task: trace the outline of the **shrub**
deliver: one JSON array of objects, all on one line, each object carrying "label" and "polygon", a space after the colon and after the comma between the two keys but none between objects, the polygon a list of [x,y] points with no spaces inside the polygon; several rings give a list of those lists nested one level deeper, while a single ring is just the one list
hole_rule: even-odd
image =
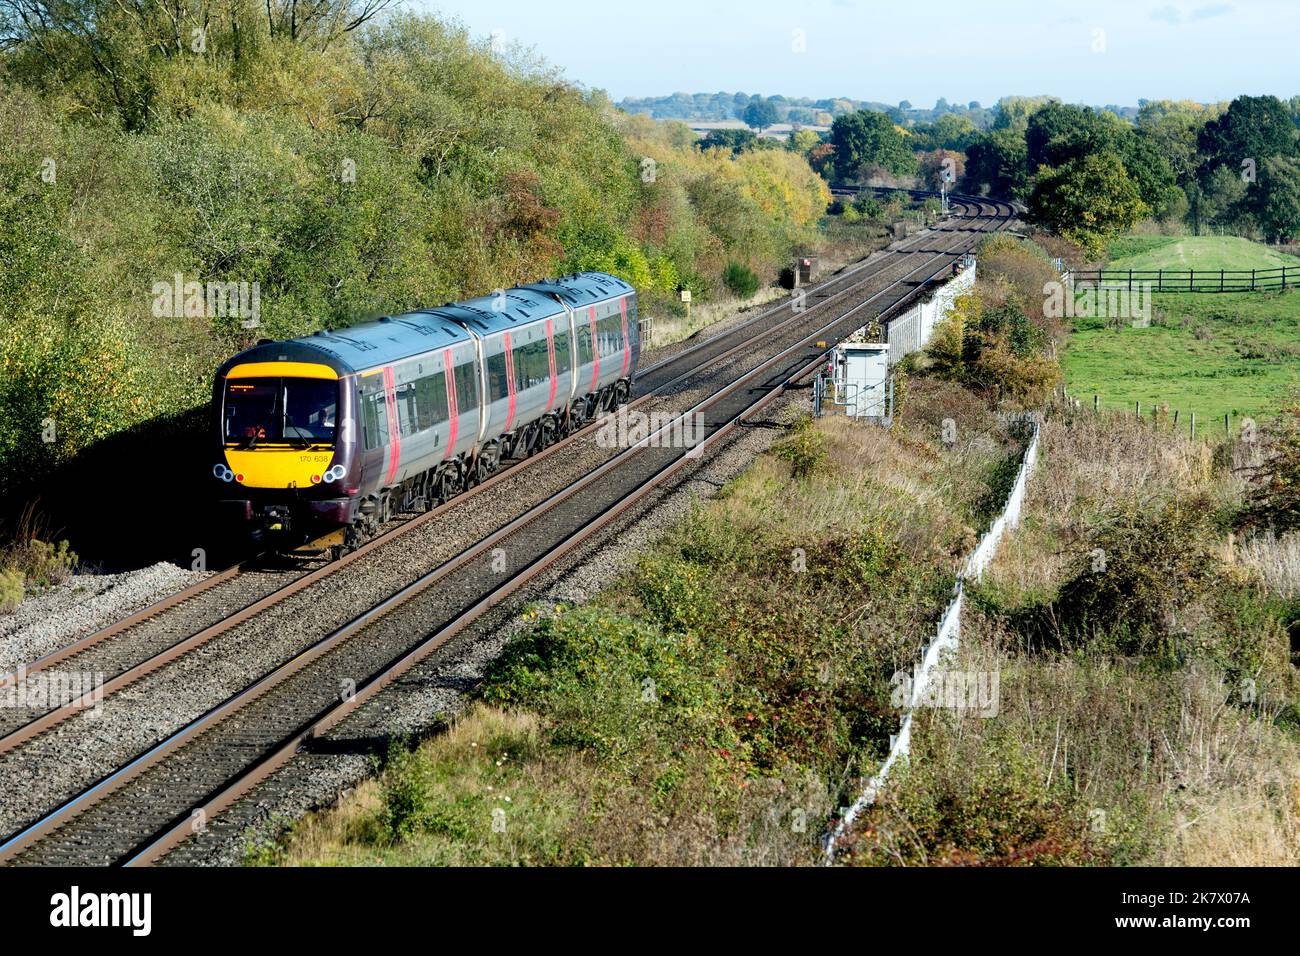
[{"label": "shrub", "polygon": [[926,752],[945,747],[947,740],[936,734],[914,735],[914,762],[892,779],[879,804],[864,820],[852,849],[854,862],[871,865],[1025,866],[1106,864],[1106,849],[1090,840],[1086,811],[1068,791],[1047,789],[1044,775],[1024,748],[1012,740],[999,741],[999,750],[974,765],[954,760],[955,754]]},{"label": "shrub", "polygon": [[1284,409],[1270,428],[1267,436],[1268,458],[1253,474],[1254,485],[1243,513],[1243,523],[1284,531],[1300,528],[1300,402],[1295,402]]},{"label": "shrub", "polygon": [[22,601],[25,593],[23,573],[15,569],[0,569],[0,614],[12,613]]},{"label": "shrub", "polygon": [[790,463],[794,478],[801,480],[808,478],[825,459],[827,455],[825,435],[816,429],[810,416],[803,416],[792,428],[790,434],[786,436],[773,447],[773,453],[779,458]]},{"label": "shrub", "polygon": [[723,274],[723,282],[727,289],[738,298],[746,299],[754,296],[759,287],[759,278],[751,269],[740,263],[733,262],[728,264]]},{"label": "shrub", "polygon": [[1154,513],[1135,499],[1123,502],[1085,539],[1084,552],[1076,559],[1073,574],[1062,586],[1049,614],[1055,630],[1084,642],[1099,640],[1123,653],[1155,652],[1169,661],[1186,652],[1175,644],[1187,626],[1182,613],[1206,594],[1222,567],[1213,549],[1214,511],[1212,503],[1201,497],[1176,498]]},{"label": "shrub", "polygon": [[384,835],[395,844],[420,829],[428,810],[428,803],[418,755],[410,749],[405,740],[395,739],[389,745],[385,767],[380,779],[380,788],[382,804],[381,819]]},{"label": "shrub", "polygon": [[67,580],[78,560],[78,556],[69,550],[69,543],[64,539],[56,545],[32,537],[26,544],[17,548],[11,555],[9,560],[12,567],[20,573],[31,587],[38,590],[55,586]]}]

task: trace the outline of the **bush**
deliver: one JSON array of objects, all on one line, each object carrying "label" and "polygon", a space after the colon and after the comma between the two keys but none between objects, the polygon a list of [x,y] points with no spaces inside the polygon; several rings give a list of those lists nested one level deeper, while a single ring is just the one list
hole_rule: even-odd
[{"label": "bush", "polygon": [[391,842],[396,843],[420,829],[428,810],[426,790],[422,777],[418,754],[412,751],[405,740],[395,739],[390,742],[384,770],[379,781],[382,803],[381,820],[384,833]]},{"label": "bush", "polygon": [[772,447],[773,455],[790,463],[793,476],[800,480],[808,478],[827,457],[826,436],[816,429],[810,416],[803,416],[792,428],[790,433]]},{"label": "bush", "polygon": [[25,593],[23,573],[15,569],[6,569],[0,568],[0,614],[5,614],[13,612],[23,600]]},{"label": "bush", "polygon": [[1029,631],[1052,645],[1062,639],[1128,654],[1150,654],[1166,663],[1181,662],[1187,652],[1188,613],[1222,575],[1222,565],[1214,551],[1215,513],[1212,501],[1198,497],[1176,498],[1152,514],[1150,505],[1133,499],[1119,503],[1091,529],[1067,579],[1050,605],[1030,612]]},{"label": "bush", "polygon": [[1242,515],[1244,524],[1266,527],[1282,532],[1300,528],[1300,402],[1294,402],[1282,410],[1266,435],[1268,454],[1266,461],[1252,475],[1254,485]]},{"label": "bush", "polygon": [[16,549],[9,558],[9,564],[25,578],[29,586],[36,590],[52,587],[67,581],[78,560],[78,556],[69,550],[69,544],[65,539],[56,545],[32,538],[24,545]]},{"label": "bush", "polygon": [[743,264],[733,262],[728,264],[723,274],[723,282],[727,289],[738,298],[747,299],[755,295],[759,287],[759,278],[752,270]]}]

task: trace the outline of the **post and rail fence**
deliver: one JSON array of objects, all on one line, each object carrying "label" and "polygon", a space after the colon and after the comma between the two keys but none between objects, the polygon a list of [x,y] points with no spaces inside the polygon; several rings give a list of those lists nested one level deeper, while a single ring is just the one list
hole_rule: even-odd
[{"label": "post and rail fence", "polygon": [[1075,270],[1066,273],[1066,279],[1076,287],[1089,286],[1104,289],[1133,289],[1148,286],[1152,292],[1178,293],[1209,293],[1279,291],[1296,286],[1300,281],[1300,266],[1269,269],[1237,270],[1133,270],[1111,269]]}]

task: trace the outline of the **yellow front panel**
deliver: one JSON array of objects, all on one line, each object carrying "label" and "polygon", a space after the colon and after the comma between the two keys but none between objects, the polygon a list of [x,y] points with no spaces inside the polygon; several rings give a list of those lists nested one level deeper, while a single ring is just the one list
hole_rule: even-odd
[{"label": "yellow front panel", "polygon": [[271,377],[309,378],[337,380],[339,376],[331,367],[322,364],[285,361],[255,362],[242,364],[231,368],[225,376],[229,379]]},{"label": "yellow front panel", "polygon": [[304,489],[314,486],[313,476],[319,479],[330,466],[334,455],[332,449],[303,449],[280,447],[257,447],[247,450],[227,448],[225,452],[227,463],[236,476],[242,476],[242,480],[235,483],[252,488],[280,489],[294,487]]}]

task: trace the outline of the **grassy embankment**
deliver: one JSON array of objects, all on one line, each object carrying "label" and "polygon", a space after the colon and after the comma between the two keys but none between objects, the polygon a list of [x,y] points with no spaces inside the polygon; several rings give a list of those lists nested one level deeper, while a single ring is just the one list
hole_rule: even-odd
[{"label": "grassy embankment", "polygon": [[[898,719],[890,703],[890,675],[909,665],[949,598],[956,564],[1004,497],[1019,451],[996,418],[956,385],[919,381],[909,395],[903,422],[890,432],[831,419],[800,427],[644,556],[635,572],[583,607],[534,610],[532,631],[506,648],[466,714],[412,752],[395,746],[379,778],[364,784],[337,809],[308,818],[276,849],[254,854],[254,859],[295,864],[793,864],[814,862],[829,817],[882,755]],[[944,451],[940,433],[944,419],[956,421],[961,441]]]},{"label": "grassy embankment", "polygon": [[[1193,294],[1164,293],[1155,295],[1150,328],[1138,328],[1124,322],[1117,327],[1101,318],[1077,318],[1063,362],[1070,392],[1085,401],[1098,394],[1103,407],[1133,409],[1139,400],[1145,412],[1162,404],[1179,411],[1182,424],[1195,412],[1202,431],[1213,427],[1222,436],[1224,415],[1230,415],[1235,432],[1245,416],[1260,419],[1273,414],[1300,383],[1300,290],[1281,292]],[[1300,260],[1237,237],[1132,236],[1113,243],[1108,269],[1227,270],[1300,266]]]},{"label": "grassy embankment", "polygon": [[913,732],[913,768],[897,776],[859,834],[855,857],[861,863],[1293,865],[1300,861],[1300,715],[1294,637],[1300,629],[1300,537],[1234,536],[1247,493],[1238,468],[1261,459],[1259,448],[1240,443],[1218,448],[1131,418],[1086,412],[1072,418],[1054,417],[1042,429],[1042,467],[1030,485],[1025,524],[1005,541],[985,583],[971,590],[958,668],[1000,675],[998,716],[985,720],[968,711],[925,711]]}]

